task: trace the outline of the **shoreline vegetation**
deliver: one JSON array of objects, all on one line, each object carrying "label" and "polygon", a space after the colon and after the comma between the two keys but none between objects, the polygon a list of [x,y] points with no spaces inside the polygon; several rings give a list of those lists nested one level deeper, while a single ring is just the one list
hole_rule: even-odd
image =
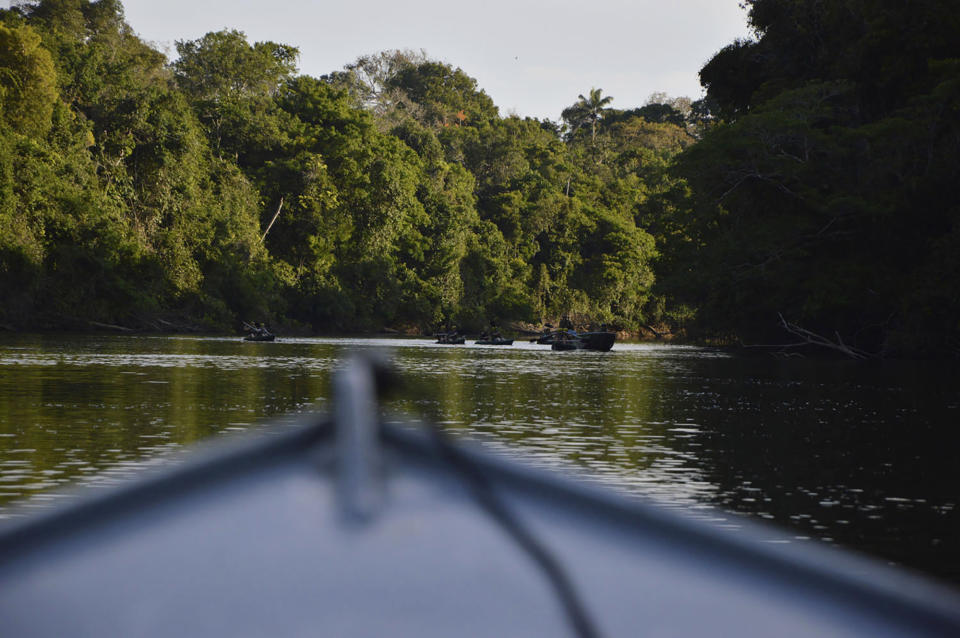
[{"label": "shoreline vegetation", "polygon": [[[90,334],[186,336],[190,335],[243,337],[251,331],[242,325],[234,330],[225,330],[219,326],[202,325],[183,322],[178,323],[155,319],[144,325],[135,327],[77,320],[50,327],[25,329],[0,323],[0,333],[25,334]],[[280,337],[311,337],[326,338],[349,337],[394,337],[434,339],[436,331],[427,332],[416,326],[393,327],[389,326],[357,331],[339,331],[319,332],[308,326],[291,324],[264,325],[272,333]],[[682,344],[686,343],[683,339],[668,332],[668,327],[661,327],[661,331],[649,326],[638,331],[612,330],[620,341],[675,343]],[[499,331],[521,339],[532,338],[542,335],[545,326],[524,322],[507,322]],[[576,329],[581,332],[600,329],[600,325],[582,324]],[[475,331],[462,331],[468,335],[480,335],[486,328]]]},{"label": "shoreline vegetation", "polygon": [[174,61],[140,39],[125,21],[121,0],[41,0],[0,11],[0,330],[233,333],[248,320],[264,321],[282,334],[376,334],[384,329],[428,335],[449,324],[477,333],[490,324],[540,327],[568,314],[579,327],[603,325],[631,338],[721,345],[788,356],[807,351],[851,358],[960,358],[960,17],[946,0],[896,8],[877,0],[841,0],[826,8],[814,0],[745,0],[754,37],[724,46],[699,72],[705,95],[697,100],[654,93],[646,104],[622,107],[596,86],[573,99],[557,121],[505,116],[466,71],[417,51],[386,51],[365,56],[320,78],[298,74],[296,45],[248,41],[244,33],[228,29],[177,43]]}]

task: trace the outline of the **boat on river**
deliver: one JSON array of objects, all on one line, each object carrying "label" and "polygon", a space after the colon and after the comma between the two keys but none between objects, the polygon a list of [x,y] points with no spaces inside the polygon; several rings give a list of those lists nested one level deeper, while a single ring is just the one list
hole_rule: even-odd
[{"label": "boat on river", "polygon": [[248,331],[247,335],[243,337],[243,341],[260,342],[270,342],[275,341],[276,336],[269,331],[262,323],[251,323],[243,322],[243,327]]},{"label": "boat on river", "polygon": [[495,334],[494,336],[482,336],[475,341],[475,345],[511,346],[515,339],[507,339]]},{"label": "boat on river", "polygon": [[579,340],[572,338],[566,338],[564,339],[560,339],[554,340],[551,344],[551,349],[557,351],[570,351],[583,349],[582,344]]},{"label": "boat on river", "polygon": [[464,335],[456,332],[442,332],[435,335],[437,339],[436,344],[460,345],[465,344],[466,339]]},{"label": "boat on river", "polygon": [[252,333],[243,337],[243,341],[260,342],[271,342],[275,341],[276,337],[275,335],[270,333],[261,334]]},{"label": "boat on river", "polygon": [[23,636],[391,636],[412,638],[502,636],[938,636],[960,636],[960,593],[876,561],[812,542],[787,545],[768,543],[779,535],[746,519],[733,530],[531,465],[463,441],[454,441],[434,424],[381,414],[377,388],[404,389],[384,368],[358,357],[342,364],[333,381],[332,412],[284,418],[239,438],[223,438],[208,443],[166,469],[124,485],[62,501],[60,507],[10,518],[0,524],[0,615],[4,635]]},{"label": "boat on river", "polygon": [[598,332],[570,333],[558,333],[550,342],[552,349],[564,351],[575,350],[589,350],[605,352],[611,350],[616,339],[616,334],[611,332],[599,331]]}]

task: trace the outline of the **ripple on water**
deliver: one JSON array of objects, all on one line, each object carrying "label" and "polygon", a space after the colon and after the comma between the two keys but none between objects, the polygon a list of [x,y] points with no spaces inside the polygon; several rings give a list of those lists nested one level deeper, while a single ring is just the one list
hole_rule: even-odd
[{"label": "ripple on water", "polygon": [[426,339],[284,339],[274,344],[247,344],[236,338],[98,337],[56,339],[5,335],[0,347],[0,400],[9,408],[0,424],[0,518],[5,503],[30,497],[32,504],[57,500],[47,490],[64,486],[113,484],[172,461],[181,448],[208,436],[247,429],[267,416],[325,406],[329,377],[349,351],[386,351],[406,377],[423,380],[423,396],[396,398],[390,408],[435,414],[454,432],[479,437],[485,445],[559,471],[573,471],[636,497],[653,498],[669,506],[698,512],[733,530],[738,526],[735,511],[793,526],[791,542],[820,537],[856,543],[858,538],[893,539],[882,550],[902,561],[902,553],[928,557],[936,539],[940,560],[947,551],[959,565],[954,487],[958,476],[943,446],[947,424],[960,423],[958,393],[948,380],[960,377],[922,366],[852,367],[843,362],[789,361],[737,358],[723,351],[670,345],[617,343],[611,353],[557,353],[519,339],[512,348],[437,345]]}]

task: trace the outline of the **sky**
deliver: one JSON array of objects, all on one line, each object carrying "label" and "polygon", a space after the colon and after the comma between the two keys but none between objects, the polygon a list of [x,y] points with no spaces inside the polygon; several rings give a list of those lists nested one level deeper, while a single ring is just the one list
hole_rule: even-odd
[{"label": "sky", "polygon": [[654,91],[697,100],[702,94],[697,72],[717,51],[739,37],[749,37],[745,13],[737,0],[489,0],[471,3],[448,0],[123,0],[127,22],[140,37],[175,59],[175,41],[197,39],[209,32],[229,28],[244,32],[250,42],[269,41],[296,46],[300,51],[299,73],[318,77],[342,68],[361,56],[391,49],[424,50],[429,57],[463,69],[492,99],[502,113],[558,120],[561,111],[595,87],[614,98],[611,107],[628,109],[644,105]]}]

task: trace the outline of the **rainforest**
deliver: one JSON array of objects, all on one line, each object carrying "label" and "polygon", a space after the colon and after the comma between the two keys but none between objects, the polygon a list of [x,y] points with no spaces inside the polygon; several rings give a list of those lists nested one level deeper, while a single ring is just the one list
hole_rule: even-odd
[{"label": "rainforest", "polygon": [[177,42],[174,60],[142,41],[126,23],[120,0],[43,0],[0,10],[0,324],[6,330],[231,331],[250,320],[305,333],[377,332],[426,333],[446,324],[477,331],[490,323],[537,326],[567,316],[577,325],[601,325],[636,336],[755,346],[809,345],[855,357],[960,357],[960,20],[953,1],[890,3],[877,0],[745,0],[753,38],[729,43],[699,70],[704,93],[698,100],[655,93],[646,104],[619,109],[601,87],[584,87],[556,121],[504,116],[468,72],[421,52],[392,50],[369,54],[320,78],[298,74],[296,44],[249,41],[243,32],[228,29]]}]

